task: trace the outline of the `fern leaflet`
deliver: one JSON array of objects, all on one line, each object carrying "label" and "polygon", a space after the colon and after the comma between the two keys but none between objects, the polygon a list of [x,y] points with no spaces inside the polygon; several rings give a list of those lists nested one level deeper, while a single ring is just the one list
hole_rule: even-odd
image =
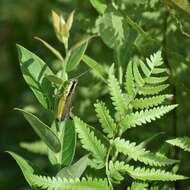
[{"label": "fern leaflet", "polygon": [[185,151],[186,151],[190,152],[190,138],[188,137],[179,137],[174,139],[168,140],[166,142],[174,146],[176,146],[184,150]]},{"label": "fern leaflet", "polygon": [[140,125],[144,124],[149,123],[154,120],[158,119],[165,114],[177,107],[177,105],[167,105],[169,106],[165,106],[155,107],[151,109],[147,110],[141,110],[139,113],[138,111],[134,113],[129,114],[122,120],[121,125],[124,131],[132,127],[142,126]]},{"label": "fern leaflet", "polygon": [[77,178],[75,179],[68,179],[64,178],[62,179],[58,177],[50,177],[34,175],[32,177],[32,182],[35,187],[39,187],[43,189],[52,190],[76,190],[80,189],[87,190],[109,190],[109,187],[106,180],[100,179],[84,178],[81,180]]},{"label": "fern leaflet", "polygon": [[151,153],[150,151],[146,150],[145,149],[140,146],[142,145],[136,145],[136,143],[130,143],[129,141],[125,141],[124,139],[121,139],[117,138],[112,142],[118,152],[123,153],[123,154],[128,156],[128,157],[133,159],[134,161],[138,161],[142,162],[147,165],[154,166],[162,166],[171,165],[179,161],[176,160],[170,159],[167,158],[167,157]]},{"label": "fern leaflet", "polygon": [[100,122],[104,132],[109,135],[107,136],[110,138],[111,138],[115,135],[117,127],[112,117],[110,116],[109,111],[105,105],[105,103],[101,102],[97,102],[95,105],[95,110],[97,114],[98,119],[99,117],[99,122]]},{"label": "fern leaflet", "polygon": [[125,78],[125,89],[127,93],[128,97],[132,99],[135,95],[135,89],[134,91],[135,87],[133,72],[132,67],[132,62],[129,62],[128,64],[126,73]]},{"label": "fern leaflet", "polygon": [[116,161],[114,164],[111,160],[109,166],[110,172],[110,176],[114,178],[116,177],[114,176],[118,176],[120,175],[120,179],[122,179],[121,177],[122,177],[121,173],[126,173],[134,179],[136,180],[147,181],[171,181],[182,180],[187,179],[187,177],[180,175],[174,174],[170,172],[166,172],[168,171],[152,168],[148,168],[148,169],[144,167],[143,168],[139,167],[135,168],[134,166],[131,166],[122,162]]},{"label": "fern leaflet", "polygon": [[160,105],[166,98],[172,97],[172,95],[166,94],[164,95],[159,95],[147,98],[139,98],[139,99],[137,98],[132,101],[132,106],[136,109],[140,109],[149,108]]},{"label": "fern leaflet", "polygon": [[147,86],[140,88],[139,89],[138,94],[146,96],[147,95],[154,95],[158,94],[164,90],[169,87],[169,84],[160,84],[162,85],[152,86]]},{"label": "fern leaflet", "polygon": [[126,110],[126,101],[124,95],[121,90],[118,80],[116,79],[114,75],[113,66],[112,66],[109,72],[108,84],[110,92],[111,98],[113,102],[113,104],[115,107],[116,111],[122,115],[124,115]]},{"label": "fern leaflet", "polygon": [[105,147],[101,142],[95,135],[93,131],[90,130],[90,128],[88,128],[87,124],[80,120],[79,118],[75,117],[74,116],[75,127],[79,137],[82,145],[84,149],[85,149],[91,152],[93,156],[98,162],[103,163],[105,162],[106,151],[107,152]]}]

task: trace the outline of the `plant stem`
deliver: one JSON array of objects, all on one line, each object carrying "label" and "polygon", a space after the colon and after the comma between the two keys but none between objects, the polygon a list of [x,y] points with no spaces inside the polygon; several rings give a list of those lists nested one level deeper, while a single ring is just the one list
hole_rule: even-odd
[{"label": "plant stem", "polygon": [[112,189],[110,190],[113,190],[113,186],[111,182],[111,179],[109,173],[109,159],[111,148],[112,148],[110,144],[106,157],[106,174],[110,188]]}]

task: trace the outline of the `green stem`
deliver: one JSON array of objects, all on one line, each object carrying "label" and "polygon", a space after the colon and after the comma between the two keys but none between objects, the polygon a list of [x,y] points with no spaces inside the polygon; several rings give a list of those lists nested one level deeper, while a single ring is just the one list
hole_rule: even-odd
[{"label": "green stem", "polygon": [[111,148],[112,148],[110,144],[106,157],[106,174],[110,188],[112,189],[110,190],[113,190],[113,186],[111,182],[111,179],[109,173],[109,159]]}]

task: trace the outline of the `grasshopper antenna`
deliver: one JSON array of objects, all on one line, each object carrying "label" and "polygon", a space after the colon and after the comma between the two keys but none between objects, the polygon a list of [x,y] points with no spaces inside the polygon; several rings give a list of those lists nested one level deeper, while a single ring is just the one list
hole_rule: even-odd
[{"label": "grasshopper antenna", "polygon": [[89,71],[93,69],[91,68],[88,69],[76,77],[73,78],[76,79],[77,79],[89,72]]}]

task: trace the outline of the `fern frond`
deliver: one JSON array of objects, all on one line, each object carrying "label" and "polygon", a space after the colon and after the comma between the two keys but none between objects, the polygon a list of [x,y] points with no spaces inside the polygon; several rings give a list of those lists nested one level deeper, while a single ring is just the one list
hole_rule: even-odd
[{"label": "fern frond", "polygon": [[185,151],[186,151],[190,152],[190,137],[179,137],[174,139],[168,140],[166,142],[174,146],[176,146],[184,150]]},{"label": "fern frond", "polygon": [[132,106],[136,109],[142,109],[149,108],[160,105],[164,100],[170,97],[172,97],[172,95],[166,94],[164,95],[159,95],[147,98],[143,98],[137,99],[139,98],[134,99],[131,104],[132,104]]},{"label": "fern frond", "polygon": [[140,126],[144,124],[149,123],[154,120],[159,119],[159,118],[167,113],[177,107],[177,105],[166,105],[168,106],[163,106],[157,107],[147,110],[141,110],[139,113],[138,111],[134,113],[129,114],[121,121],[121,125],[124,131],[132,127],[135,127]]},{"label": "fern frond", "polygon": [[160,85],[152,86],[148,86],[142,87],[139,89],[138,94],[146,96],[147,95],[154,95],[158,94],[164,90],[169,87],[169,84],[162,84]]},{"label": "fern frond", "polygon": [[48,151],[48,149],[46,145],[43,141],[36,141],[34,142],[30,142],[32,143],[26,142],[21,142],[20,144],[20,148],[21,146],[24,150],[25,149],[30,152],[44,155],[47,155]]},{"label": "fern frond", "polygon": [[93,131],[90,130],[86,123],[85,123],[78,118],[76,117],[74,117],[75,126],[76,132],[77,132],[82,145],[84,149],[85,149],[91,152],[94,158],[100,162],[101,163],[105,163],[105,159],[107,150],[106,149],[104,145],[101,142],[95,135]]},{"label": "fern frond", "polygon": [[109,187],[107,181],[103,179],[100,179],[84,178],[81,180],[77,178],[75,179],[68,179],[64,178],[62,179],[58,177],[49,177],[43,176],[33,175],[32,179],[34,187],[38,187],[42,189],[53,190],[76,190],[80,189],[87,190],[109,190]]},{"label": "fern frond", "polygon": [[112,66],[109,72],[108,84],[110,92],[111,98],[113,102],[114,108],[115,106],[116,111],[122,115],[126,114],[125,113],[126,107],[126,101],[123,93],[122,92],[118,81],[114,75],[113,66]]},{"label": "fern frond", "polygon": [[127,190],[148,190],[148,184],[146,183],[137,182],[133,182],[130,189],[129,187]]},{"label": "fern frond", "polygon": [[109,135],[107,136],[110,138],[111,138],[115,135],[117,127],[112,117],[110,116],[109,111],[105,105],[105,103],[103,102],[97,102],[95,105],[95,110],[97,114],[97,116],[99,120],[99,122],[100,122],[104,132]]},{"label": "fern frond", "polygon": [[122,174],[126,173],[134,179],[136,180],[147,181],[171,181],[182,180],[187,179],[187,177],[180,175],[174,174],[170,172],[166,172],[168,171],[152,168],[148,168],[148,169],[144,167],[143,168],[139,167],[135,168],[134,166],[131,166],[122,162],[117,161],[114,163],[111,161],[110,160],[109,166],[110,172],[110,176],[113,177],[111,176],[115,177],[117,175],[121,175],[122,178],[121,172]]},{"label": "fern frond", "polygon": [[115,147],[118,152],[122,153],[135,161],[139,161],[147,165],[154,166],[162,166],[171,165],[178,162],[177,160],[169,159],[167,157],[151,153],[150,151],[146,150],[140,145],[136,145],[136,143],[130,143],[129,141],[125,141],[124,139],[117,138],[111,142]]},{"label": "fern frond", "polygon": [[135,95],[135,86],[133,72],[132,66],[132,62],[130,61],[128,64],[126,73],[125,78],[125,89],[127,93],[128,97],[133,98]]}]

